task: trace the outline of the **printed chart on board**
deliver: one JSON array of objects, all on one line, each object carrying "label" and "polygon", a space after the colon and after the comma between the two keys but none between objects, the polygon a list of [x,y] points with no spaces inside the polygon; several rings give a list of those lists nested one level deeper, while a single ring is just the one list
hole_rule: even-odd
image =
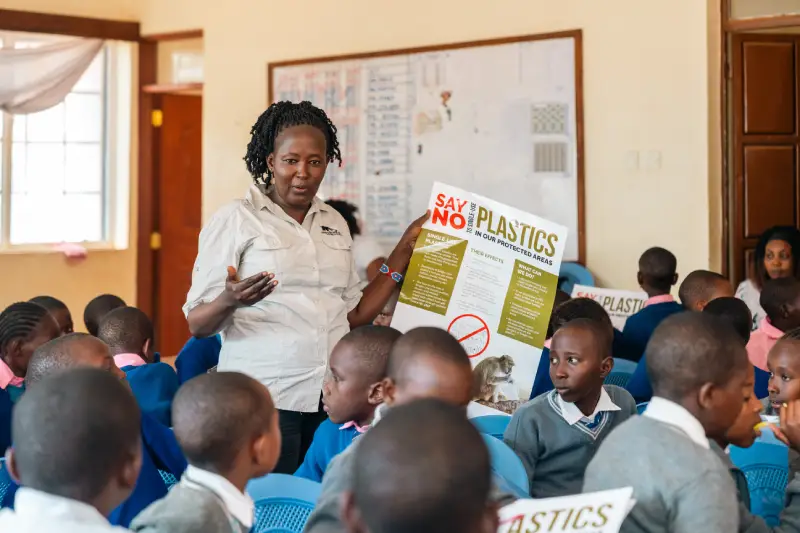
[{"label": "printed chart on board", "polygon": [[409,223],[425,211],[433,182],[443,181],[566,226],[573,238],[567,244],[564,260],[578,259],[577,109],[576,105],[575,40],[569,37],[495,45],[468,47],[437,52],[392,55],[343,61],[330,61],[275,67],[270,71],[272,100],[309,101],[324,109],[338,129],[343,166],[330,165],[320,193],[325,198],[342,198],[357,204],[367,231],[389,248],[395,244]]}]

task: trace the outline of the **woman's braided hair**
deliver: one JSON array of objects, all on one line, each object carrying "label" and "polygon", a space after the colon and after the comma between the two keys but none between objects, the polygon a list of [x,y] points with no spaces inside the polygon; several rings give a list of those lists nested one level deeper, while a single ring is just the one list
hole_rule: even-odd
[{"label": "woman's braided hair", "polygon": [[251,129],[251,137],[244,160],[248,170],[256,184],[270,185],[272,178],[272,173],[267,164],[267,158],[275,149],[275,141],[278,136],[285,128],[301,125],[307,125],[317,128],[324,134],[326,141],[326,156],[328,163],[338,161],[340,166],[342,161],[337,135],[337,129],[323,110],[306,101],[297,104],[289,101],[280,101],[272,104],[258,119]]}]

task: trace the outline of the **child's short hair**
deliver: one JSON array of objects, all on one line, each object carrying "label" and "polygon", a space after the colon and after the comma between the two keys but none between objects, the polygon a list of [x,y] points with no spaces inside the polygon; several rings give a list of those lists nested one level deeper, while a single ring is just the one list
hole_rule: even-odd
[{"label": "child's short hair", "polygon": [[673,284],[675,278],[677,267],[677,258],[669,251],[660,247],[654,247],[645,251],[641,256],[639,260],[639,271],[653,287],[668,292]]},{"label": "child's short hair", "polygon": [[23,485],[50,494],[86,502],[98,496],[124,465],[138,455],[140,444],[140,415],[138,406],[129,388],[108,373],[97,369],[79,368],[46,379],[25,393],[15,408],[13,422],[14,456]]},{"label": "child's short hair", "polygon": [[686,276],[679,288],[679,298],[683,306],[690,310],[694,309],[695,304],[702,301],[711,302],[715,291],[715,285],[720,282],[728,282],[727,278],[718,273],[706,270],[695,270]]},{"label": "child's short hair", "polygon": [[733,327],[736,332],[745,343],[749,342],[751,332],[752,320],[752,315],[746,303],[739,299],[734,297],[722,297],[710,301],[702,311],[718,317]]},{"label": "child's short hair", "polygon": [[399,383],[408,378],[408,371],[413,369],[417,360],[424,358],[436,358],[448,363],[467,368],[471,370],[471,365],[468,355],[458,340],[445,330],[434,327],[419,327],[411,330],[401,336],[394,344],[390,353],[387,368],[387,376],[393,379],[395,383]]},{"label": "child's short hair", "polygon": [[97,336],[99,324],[105,315],[116,308],[125,307],[126,303],[120,297],[110,294],[102,294],[92,299],[86,306],[83,317],[87,331],[92,335]]},{"label": "child's short hair", "polygon": [[43,307],[50,312],[62,310],[68,308],[65,303],[58,299],[54,297],[46,295],[41,295],[30,299],[29,302],[38,304]]},{"label": "child's short hair", "polygon": [[713,383],[719,386],[725,385],[735,373],[746,367],[748,363],[747,353],[738,336],[731,326],[718,317],[706,313],[692,312],[683,312],[668,317],[657,327],[646,348],[645,355],[647,373],[653,388],[654,394],[673,400],[683,398],[688,394],[698,390],[706,383]]},{"label": "child's short hair", "polygon": [[608,333],[608,328],[603,322],[587,318],[577,318],[562,325],[558,331],[570,329],[584,329],[589,331],[595,341],[594,343],[601,349],[602,358],[608,357],[612,357],[612,344],[613,338]]},{"label": "child's short hair", "polygon": [[608,314],[602,306],[596,301],[590,298],[574,298],[565,302],[555,309],[551,318],[550,325],[553,335],[562,327],[568,323],[578,319],[585,319],[594,321],[599,323],[606,329],[610,339],[613,339],[613,325]]},{"label": "child's short hair", "polygon": [[361,370],[371,383],[379,381],[385,377],[389,355],[392,347],[401,335],[399,331],[393,328],[385,326],[366,325],[354,329],[347,333],[339,342],[349,344],[353,347],[353,352],[359,360]]},{"label": "child's short hair", "polygon": [[474,531],[485,515],[491,484],[490,458],[481,436],[465,416],[463,409],[432,399],[412,401],[389,411],[384,419],[364,436],[354,457],[353,499],[369,531],[387,533],[428,532],[463,532]]},{"label": "child's short hair", "polygon": [[271,431],[273,416],[277,416],[275,408],[266,387],[253,378],[237,372],[218,372],[200,375],[188,381],[178,391],[172,403],[172,420],[174,433],[186,457],[191,464],[205,469],[223,473],[229,471],[242,448],[252,437]]},{"label": "child's short hair", "polygon": [[154,333],[153,324],[147,315],[136,307],[119,307],[108,312],[101,320],[96,335],[109,346],[113,354],[126,353],[139,353],[147,340],[153,341]]},{"label": "child's short hair", "polygon": [[773,320],[781,315],[783,308],[792,304],[800,298],[800,281],[793,278],[768,279],[764,284],[760,297],[760,304],[767,316],[771,320]]},{"label": "child's short hair", "polygon": [[42,322],[47,319],[55,321],[51,316],[48,310],[38,304],[30,302],[17,302],[10,305],[0,313],[0,355],[4,352],[10,342],[14,340],[24,341],[28,340]]},{"label": "child's short hair", "polygon": [[72,333],[54,339],[42,345],[35,350],[30,360],[26,376],[26,386],[30,388],[53,373],[80,366],[78,351],[84,343],[96,343],[102,349],[107,349],[104,343],[95,337],[86,333]]}]

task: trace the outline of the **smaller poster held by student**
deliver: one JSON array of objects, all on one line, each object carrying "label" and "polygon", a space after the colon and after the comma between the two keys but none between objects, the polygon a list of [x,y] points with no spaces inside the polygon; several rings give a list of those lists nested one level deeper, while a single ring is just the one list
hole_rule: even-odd
[{"label": "smaller poster held by student", "polygon": [[643,308],[648,297],[645,292],[621,290],[574,285],[571,296],[574,298],[590,298],[600,303],[610,316],[613,326],[621,332],[628,318]]},{"label": "smaller poster held by student", "polygon": [[632,498],[633,491],[631,487],[620,489],[561,497],[534,500],[530,499],[519,500],[499,510],[500,525],[497,533],[543,533],[550,532],[571,533],[618,533],[624,520],[635,504]]},{"label": "smaller poster held by student", "polygon": [[402,332],[420,326],[433,326],[445,329],[459,341],[472,361],[476,395],[474,399],[484,406],[510,413],[529,397],[541,353],[558,284],[559,269],[567,237],[566,228],[533,215],[451,186],[435,182],[429,205],[431,216],[420,233],[406,274],[391,325]]}]

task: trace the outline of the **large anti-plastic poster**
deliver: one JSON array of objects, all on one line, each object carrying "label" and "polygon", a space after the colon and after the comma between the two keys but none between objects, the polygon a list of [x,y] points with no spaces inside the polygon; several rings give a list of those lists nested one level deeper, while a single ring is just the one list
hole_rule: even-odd
[{"label": "large anti-plastic poster", "polygon": [[507,412],[513,412],[520,403],[528,399],[543,346],[558,284],[558,274],[567,238],[567,229],[552,222],[472,193],[437,182],[433,187],[429,207],[431,214],[418,239],[404,281],[391,326],[403,331],[420,326],[436,326],[446,329],[459,340],[472,359],[477,402]]}]

